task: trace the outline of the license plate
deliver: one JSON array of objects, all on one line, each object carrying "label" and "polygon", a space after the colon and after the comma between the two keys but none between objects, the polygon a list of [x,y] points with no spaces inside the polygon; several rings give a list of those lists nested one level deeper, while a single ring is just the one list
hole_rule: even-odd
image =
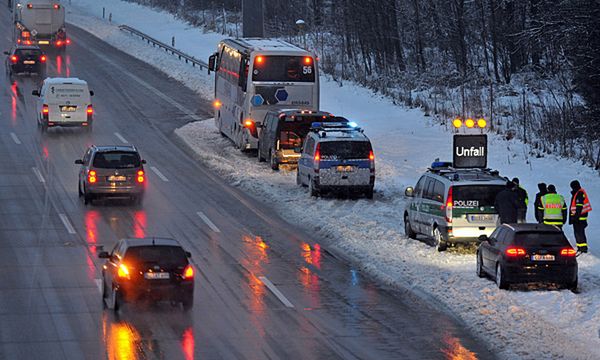
[{"label": "license plate", "polygon": [[489,222],[494,220],[494,216],[492,215],[469,215],[469,220],[473,222]]},{"label": "license plate", "polygon": [[50,42],[46,40],[41,40],[37,42],[39,43],[37,44],[48,45]]},{"label": "license plate", "polygon": [[36,63],[35,61],[31,60],[26,60],[22,62],[26,65],[32,65]]},{"label": "license plate", "polygon": [[166,272],[154,272],[150,273],[145,273],[144,276],[145,278],[150,280],[159,279],[169,279],[170,277],[170,273]]},{"label": "license plate", "polygon": [[111,175],[113,176],[109,176],[108,179],[109,182],[122,182],[127,180],[126,176],[121,176]]},{"label": "license plate", "polygon": [[337,172],[343,172],[345,173],[350,172],[354,172],[355,167],[350,165],[346,166],[340,165],[342,166],[337,166]]},{"label": "license plate", "polygon": [[553,261],[555,260],[555,256],[550,254],[543,255],[535,254],[537,255],[532,255],[532,260],[535,261]]},{"label": "license plate", "polygon": [[77,110],[77,106],[65,105],[64,106],[60,106],[60,111],[63,112],[75,112]]}]

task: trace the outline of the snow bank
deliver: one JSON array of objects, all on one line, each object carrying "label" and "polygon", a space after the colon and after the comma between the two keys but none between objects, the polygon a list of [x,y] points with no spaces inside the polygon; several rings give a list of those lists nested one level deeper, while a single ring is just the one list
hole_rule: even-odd
[{"label": "snow bank", "polygon": [[[595,255],[580,257],[580,295],[564,290],[535,290],[499,291],[490,280],[476,278],[474,254],[455,251],[438,253],[426,243],[407,239],[403,233],[402,212],[405,206],[404,187],[413,184],[434,158],[449,159],[451,152],[451,135],[444,127],[436,125],[419,110],[410,110],[395,105],[358,86],[347,85],[343,87],[323,76],[321,93],[323,109],[349,118],[359,123],[373,142],[377,164],[376,196],[373,200],[310,199],[305,189],[295,186],[295,172],[289,171],[273,172],[255,159],[240,153],[218,134],[212,121],[192,123],[175,132],[196,152],[198,157],[229,181],[268,202],[291,222],[305,225],[323,239],[327,247],[349,258],[363,271],[388,284],[412,288],[433,298],[439,305],[460,317],[473,331],[489,342],[493,350],[503,358],[600,358],[600,262]],[[169,14],[116,0],[106,0],[101,3],[90,0],[72,0],[68,20],[113,45],[155,66],[210,99],[212,91],[212,79],[206,74],[118,30],[114,23],[125,23],[169,43],[172,35],[177,37],[177,47],[203,60],[213,51],[220,36],[191,28]],[[577,177],[590,194],[592,204],[600,204],[600,182],[596,173],[590,169],[567,160],[551,157],[529,158],[523,143],[490,137],[489,164],[508,177],[518,176],[533,198],[537,182],[554,183],[560,193],[568,195],[568,183]],[[600,209],[590,215],[589,241],[593,254],[599,254]],[[97,18],[102,14],[103,5],[113,13],[113,24]],[[569,227],[566,234],[573,238]]]}]

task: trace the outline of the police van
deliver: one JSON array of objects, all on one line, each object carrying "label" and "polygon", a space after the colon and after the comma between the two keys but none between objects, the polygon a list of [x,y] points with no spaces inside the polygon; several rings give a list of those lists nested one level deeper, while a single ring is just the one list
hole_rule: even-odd
[{"label": "police van", "polygon": [[305,140],[297,170],[297,185],[308,186],[311,196],[318,196],[323,193],[328,192],[363,193],[367,198],[372,199],[375,179],[375,162],[374,155],[370,141],[360,128],[353,122],[345,123],[313,123],[310,131]]},{"label": "police van", "polygon": [[435,161],[429,171],[422,175],[414,188],[409,187],[405,190],[405,194],[409,199],[404,215],[405,232],[408,237],[414,239],[420,234],[433,238],[435,247],[440,251],[444,251],[449,246],[460,243],[476,242],[479,236],[483,235],[490,236],[495,229],[499,221],[499,216],[494,206],[496,195],[505,188],[507,178],[499,176],[498,171],[487,169],[454,169],[451,163]]}]

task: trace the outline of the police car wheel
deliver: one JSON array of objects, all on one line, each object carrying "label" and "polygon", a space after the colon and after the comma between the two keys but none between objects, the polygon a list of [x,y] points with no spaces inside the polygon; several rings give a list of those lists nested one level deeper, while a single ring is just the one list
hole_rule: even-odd
[{"label": "police car wheel", "polygon": [[434,238],[434,245],[439,252],[445,251],[447,249],[447,245],[445,241],[443,240],[442,235],[438,227],[436,227],[433,232]]},{"label": "police car wheel", "polygon": [[314,197],[318,197],[319,196],[319,192],[316,188],[315,190],[314,182],[313,180],[309,178],[309,183],[308,188],[309,186],[309,191],[310,195]]},{"label": "police car wheel", "polygon": [[417,235],[412,229],[408,216],[405,216],[404,220],[405,234],[408,238],[412,239],[416,239],[416,235]]},{"label": "police car wheel", "polygon": [[276,156],[275,157],[271,151],[270,153],[270,165],[272,170],[278,171],[279,169],[279,165],[277,161]]}]

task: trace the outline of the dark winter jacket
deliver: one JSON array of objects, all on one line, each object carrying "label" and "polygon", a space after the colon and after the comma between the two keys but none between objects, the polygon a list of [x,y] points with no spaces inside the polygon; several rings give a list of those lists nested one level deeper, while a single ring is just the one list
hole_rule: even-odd
[{"label": "dark winter jacket", "polygon": [[507,223],[517,223],[518,216],[517,215],[517,210],[519,207],[519,200],[517,192],[512,190],[508,188],[506,188],[497,194],[494,206],[500,217],[500,221],[502,224]]},{"label": "dark winter jacket", "polygon": [[547,191],[546,184],[542,183],[541,182],[538,186],[539,192],[536,194],[535,199],[534,207],[535,211],[535,217],[538,222],[539,223],[543,222],[543,210],[540,210],[540,208],[543,208],[541,201],[542,197],[547,194]]},{"label": "dark winter jacket", "polygon": [[528,194],[526,190],[520,186],[519,185],[515,187],[514,191],[516,192],[518,200],[518,205],[520,209],[527,209],[528,203]]}]

